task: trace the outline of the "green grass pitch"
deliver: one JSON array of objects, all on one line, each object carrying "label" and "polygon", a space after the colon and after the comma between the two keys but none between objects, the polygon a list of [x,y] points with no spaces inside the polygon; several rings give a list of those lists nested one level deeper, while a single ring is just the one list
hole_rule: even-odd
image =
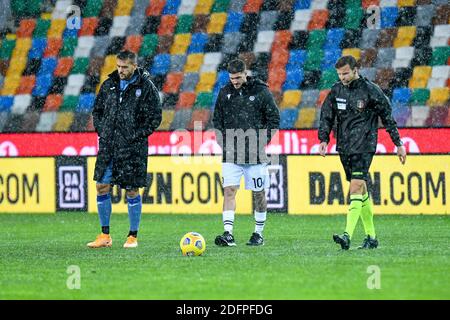
[{"label": "green grass pitch", "polygon": [[[264,233],[266,244],[262,247],[249,247],[245,245],[255,225],[250,215],[236,215],[234,232],[238,247],[224,248],[214,246],[214,237],[223,231],[221,215],[143,215],[139,237],[139,247],[135,249],[122,249],[128,229],[128,218],[126,214],[114,214],[111,220],[112,248],[88,249],[86,243],[93,240],[99,231],[98,218],[96,214],[65,213],[53,215],[0,215],[0,299],[181,299],[186,300],[207,299],[450,299],[449,244],[450,216],[375,216],[375,223],[380,243],[379,249],[367,251],[357,250],[363,238],[362,225],[358,225],[350,251],[342,252],[332,240],[332,234],[344,230],[345,216],[303,216],[269,215]],[[183,257],[179,250],[179,240],[187,231],[197,231],[205,237],[207,244],[205,254],[200,257]],[[80,271],[80,289],[68,289],[67,281],[72,275],[67,268],[73,265],[78,266]],[[378,284],[379,288],[368,288]]]}]

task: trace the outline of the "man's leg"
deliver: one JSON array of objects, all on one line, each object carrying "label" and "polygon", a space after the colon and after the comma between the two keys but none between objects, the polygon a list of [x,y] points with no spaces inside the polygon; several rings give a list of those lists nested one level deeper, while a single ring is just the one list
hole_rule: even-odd
[{"label": "man's leg", "polygon": [[363,196],[363,192],[365,184],[365,180],[356,179],[352,179],[350,183],[350,203],[349,210],[347,216],[347,220],[345,232],[348,234],[350,239],[352,238],[355,228],[361,214]]},{"label": "man's leg", "polygon": [[361,216],[363,223],[366,236],[367,235],[371,237],[371,238],[375,238],[376,236],[374,224],[373,219],[373,206],[369,195],[366,184],[363,192],[362,207]]},{"label": "man's leg", "polygon": [[123,246],[127,248],[133,247],[137,247],[137,235],[139,228],[140,221],[141,217],[142,207],[141,197],[140,197],[138,188],[130,188],[132,189],[127,189],[126,194],[128,205],[128,212],[130,227],[128,236],[127,241]]},{"label": "man's leg", "polygon": [[235,199],[239,186],[227,186],[229,187],[224,187],[224,192],[223,215],[223,220],[224,230],[225,232],[229,232],[231,235],[233,232],[233,228],[235,215],[236,205],[236,201]]},{"label": "man's leg", "polygon": [[110,218],[112,210],[110,190],[111,188],[110,184],[98,183],[96,184],[97,194],[97,202],[98,212],[101,228],[101,235],[97,236],[96,240],[87,244],[88,247],[93,248],[110,247],[112,244],[112,240],[110,236]]}]

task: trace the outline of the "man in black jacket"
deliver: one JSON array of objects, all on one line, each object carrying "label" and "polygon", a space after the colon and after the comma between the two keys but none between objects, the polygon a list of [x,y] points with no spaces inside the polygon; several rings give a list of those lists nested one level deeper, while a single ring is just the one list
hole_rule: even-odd
[{"label": "man in black jacket", "polygon": [[129,51],[122,51],[117,56],[117,70],[110,74],[108,79],[104,81],[96,98],[93,111],[94,126],[99,138],[99,149],[95,167],[94,179],[96,182],[98,211],[102,232],[94,241],[87,244],[90,248],[109,247],[113,244],[109,232],[109,226],[111,211],[111,197],[110,193],[111,185],[117,185],[126,190],[130,229],[124,248],[130,248],[137,247],[137,236],[140,220],[142,204],[138,188],[146,186],[148,146],[148,136],[152,134],[161,123],[161,104],[158,91],[150,79],[150,74],[146,71],[137,67],[137,58],[135,54]]},{"label": "man in black jacket", "polygon": [[224,234],[216,237],[215,244],[221,246],[235,246],[233,234],[233,228],[236,205],[235,197],[240,184],[241,177],[244,176],[245,188],[253,191],[253,197],[255,201],[255,230],[247,244],[256,246],[264,244],[262,233],[266,219],[267,206],[265,192],[269,185],[267,166],[268,161],[264,149],[279,127],[280,118],[277,106],[266,84],[259,80],[247,76],[245,61],[237,59],[230,62],[227,70],[231,81],[220,90],[215,106],[213,120],[218,142],[222,145],[223,155],[222,171],[224,192],[223,214]]},{"label": "man in black jacket", "polygon": [[350,183],[350,206],[347,216],[346,230],[342,236],[336,234],[332,236],[336,243],[340,244],[342,249],[349,250],[352,235],[361,214],[366,236],[360,249],[372,249],[378,247],[373,220],[373,211],[367,188],[368,171],[373,157],[376,151],[378,128],[378,118],[381,118],[383,124],[397,148],[397,154],[403,165],[406,159],[406,152],[398,132],[396,123],[391,114],[392,108],[388,99],[377,85],[358,75],[356,60],[351,56],[344,56],[339,59],[335,65],[340,81],[333,86],[322,106],[318,136],[321,142],[319,149],[321,155],[325,157],[329,140],[329,136],[336,119],[337,123],[337,131],[336,136],[338,152],[346,174],[346,178]]}]

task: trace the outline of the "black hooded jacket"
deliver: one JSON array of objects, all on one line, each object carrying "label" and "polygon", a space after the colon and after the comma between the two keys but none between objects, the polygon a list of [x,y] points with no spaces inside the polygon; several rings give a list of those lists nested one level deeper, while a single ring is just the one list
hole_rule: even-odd
[{"label": "black hooded jacket", "polygon": [[[215,128],[218,132],[218,141],[223,150],[223,161],[241,164],[255,164],[268,162],[263,148],[268,144],[278,128],[280,123],[280,116],[278,108],[268,87],[265,83],[260,80],[251,77],[247,77],[247,82],[242,85],[240,89],[235,89],[231,82],[222,87],[219,93],[215,106],[213,118],[213,123]],[[220,139],[219,135],[224,139]]]},{"label": "black hooded jacket", "polygon": [[117,71],[110,74],[108,79],[104,81],[96,98],[92,114],[95,129],[99,137],[99,149],[95,169],[94,180],[101,180],[108,164],[113,160],[112,179],[111,183],[123,187],[141,187],[146,186],[148,146],[148,138],[160,125],[162,117],[161,103],[158,91],[150,79],[150,74],[143,69],[137,68],[133,76],[137,76],[136,80],[128,85],[122,94],[122,99],[120,103],[120,78]]},{"label": "black hooded jacket", "polygon": [[402,145],[396,122],[392,116],[392,108],[389,100],[378,86],[365,78],[361,77],[344,86],[340,81],[333,85],[321,108],[320,123],[318,133],[318,137],[321,142],[329,142],[329,135],[337,119],[337,132],[336,136],[337,144],[337,151],[344,154],[369,153],[374,153],[376,150],[378,135],[378,119],[380,118],[387,131],[390,135],[391,139],[396,146]]}]

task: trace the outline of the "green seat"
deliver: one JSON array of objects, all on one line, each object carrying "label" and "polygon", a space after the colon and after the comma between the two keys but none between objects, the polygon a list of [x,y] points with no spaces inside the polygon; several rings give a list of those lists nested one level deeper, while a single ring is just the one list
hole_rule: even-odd
[{"label": "green seat", "polygon": [[103,0],[87,0],[86,6],[85,7],[83,11],[83,17],[98,17],[103,6]]},{"label": "green seat", "polygon": [[324,55],[322,50],[320,49],[315,49],[313,50],[308,50],[307,54],[307,58],[304,65],[304,70],[309,71],[316,70],[320,70],[323,58]]},{"label": "green seat", "polygon": [[199,93],[198,94],[194,105],[194,109],[208,109],[212,106],[213,98],[213,93],[205,92],[201,92]]},{"label": "green seat", "polygon": [[153,55],[155,51],[158,44],[158,36],[155,34],[145,34],[143,38],[142,44],[139,53],[139,55],[145,57]]},{"label": "green seat", "polygon": [[175,33],[178,34],[190,33],[193,21],[193,15],[180,15],[178,19],[178,21]]},{"label": "green seat", "polygon": [[89,58],[78,58],[76,59],[75,59],[73,67],[71,71],[71,74],[85,74],[87,71],[89,64]]},{"label": "green seat", "polygon": [[211,10],[212,13],[216,13],[227,12],[229,6],[230,0],[216,0]]},{"label": "green seat", "polygon": [[347,9],[350,8],[360,8],[362,7],[361,0],[345,0],[345,6]]},{"label": "green seat", "polygon": [[0,59],[6,59],[4,60],[10,59],[10,58],[15,47],[16,40],[10,40],[6,39],[4,40],[3,40],[0,51]]},{"label": "green seat", "polygon": [[33,34],[33,38],[46,38],[47,36],[48,29],[50,28],[51,22],[50,20],[40,19],[38,19]]},{"label": "green seat", "polygon": [[332,68],[333,69],[324,70],[322,73],[322,75],[319,84],[319,88],[320,90],[329,89],[339,80],[336,70]]},{"label": "green seat", "polygon": [[75,49],[77,45],[78,39],[77,37],[69,37],[64,39],[62,48],[60,52],[60,56],[63,57],[69,56],[73,56]]},{"label": "green seat", "polygon": [[344,22],[344,27],[347,29],[359,29],[361,24],[361,21],[363,17],[364,13],[362,8],[361,7],[357,7],[357,8],[352,7],[347,9],[346,10],[346,14]]},{"label": "green seat", "polygon": [[309,34],[307,42],[307,48],[308,50],[321,49],[326,39],[327,35],[327,31],[325,30],[313,30],[309,32]]},{"label": "green seat", "polygon": [[79,97],[78,96],[74,96],[66,95],[64,98],[62,105],[61,105],[59,110],[60,112],[65,111],[70,111],[74,112],[78,104]]},{"label": "green seat", "polygon": [[450,46],[445,46],[447,47],[437,47],[433,50],[432,57],[430,64],[431,66],[442,65],[446,65],[447,63],[447,61],[450,55]]},{"label": "green seat", "polygon": [[12,11],[14,15],[14,16],[22,18],[25,17],[38,17],[40,13],[40,9],[41,1],[39,0],[29,0],[25,1],[21,0],[11,0],[10,5]]},{"label": "green seat", "polygon": [[430,92],[429,89],[425,88],[418,88],[412,90],[412,93],[409,101],[411,105],[426,105],[426,103],[430,96]]}]

